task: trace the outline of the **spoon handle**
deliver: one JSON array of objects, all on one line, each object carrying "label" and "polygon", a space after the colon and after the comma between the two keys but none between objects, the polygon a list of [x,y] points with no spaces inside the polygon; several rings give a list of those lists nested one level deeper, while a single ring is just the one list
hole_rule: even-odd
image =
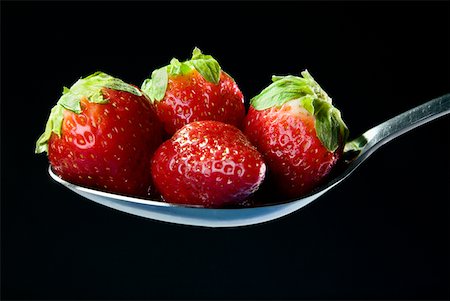
[{"label": "spoon handle", "polygon": [[360,151],[358,158],[360,159],[366,158],[381,146],[395,138],[419,126],[429,122],[435,119],[450,113],[450,94],[446,94],[405,112],[367,131],[361,136],[346,144],[345,148],[345,152],[352,151]]}]

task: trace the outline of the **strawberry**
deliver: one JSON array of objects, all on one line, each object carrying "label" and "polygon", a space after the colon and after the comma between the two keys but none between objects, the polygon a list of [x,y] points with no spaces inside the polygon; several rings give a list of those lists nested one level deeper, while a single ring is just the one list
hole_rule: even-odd
[{"label": "strawberry", "polygon": [[195,205],[216,208],[220,207],[241,205],[246,198],[256,191],[264,179],[266,167],[261,155],[240,130],[231,125],[216,121],[197,121],[186,125],[174,134],[171,139],[164,142],[156,151],[152,161],[151,169],[154,182],[165,201],[172,203]]},{"label": "strawberry", "polygon": [[263,155],[270,172],[270,177],[285,196],[293,198],[307,194],[323,181],[341,156],[343,147],[348,135],[348,130],[342,119],[339,111],[332,104],[331,98],[321,88],[309,73],[305,70],[302,77],[291,76],[273,77],[273,83],[250,101],[250,107],[244,123],[244,131],[247,136]]},{"label": "strawberry", "polygon": [[50,163],[54,172],[67,181],[80,185],[123,194],[141,196],[146,196],[151,184],[151,177],[149,172],[151,156],[162,141],[162,128],[148,98],[137,88],[102,72],[98,72],[78,81],[69,89],[64,87],[63,94],[51,111],[45,131],[38,140],[36,144],[36,153],[47,152]]},{"label": "strawberry", "polygon": [[153,71],[151,77],[144,81],[141,88],[154,103],[158,116],[162,122],[165,130],[170,136],[184,125],[194,121],[207,120],[215,120],[241,127],[245,114],[245,109],[243,96],[234,80],[226,73],[222,71],[220,65],[212,56],[203,54],[199,49],[195,47],[191,60],[180,62],[174,57],[169,65]]}]

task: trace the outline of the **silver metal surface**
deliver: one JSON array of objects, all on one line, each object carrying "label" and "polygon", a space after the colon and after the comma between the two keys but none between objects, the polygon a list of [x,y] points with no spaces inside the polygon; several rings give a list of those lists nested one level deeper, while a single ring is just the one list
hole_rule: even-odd
[{"label": "silver metal surface", "polygon": [[214,227],[232,227],[243,226],[261,223],[282,217],[299,209],[312,202],[345,179],[378,148],[395,138],[419,126],[450,113],[450,94],[446,94],[397,116],[369,130],[359,137],[348,143],[345,150],[346,155],[352,155],[343,171],[332,179],[326,184],[318,188],[312,193],[299,199],[281,203],[249,208],[225,209],[211,209],[185,206],[124,196],[100,191],[71,184],[54,174],[50,166],[48,170],[51,177],[57,182],[65,186],[83,197],[106,206],[135,215],[161,221],[195,226]]}]

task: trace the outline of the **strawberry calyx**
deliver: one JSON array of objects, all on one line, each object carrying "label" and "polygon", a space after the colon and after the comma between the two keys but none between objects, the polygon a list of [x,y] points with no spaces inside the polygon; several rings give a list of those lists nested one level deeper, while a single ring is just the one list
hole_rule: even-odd
[{"label": "strawberry calyx", "polygon": [[151,73],[151,78],[147,78],[142,84],[141,88],[149,97],[153,102],[162,100],[164,98],[167,87],[169,76],[185,75],[196,69],[206,81],[216,84],[219,84],[221,68],[218,62],[210,55],[203,54],[199,48],[195,47],[192,53],[192,59],[182,62],[175,58],[171,60],[169,65],[163,67],[155,70]]},{"label": "strawberry calyx", "polygon": [[48,152],[48,141],[50,138],[52,133],[56,133],[60,137],[64,110],[69,110],[77,114],[81,113],[81,99],[86,98],[89,102],[103,104],[108,103],[108,100],[103,97],[102,88],[109,88],[115,90],[128,92],[138,96],[142,96],[142,92],[137,88],[105,73],[101,72],[96,72],[86,77],[80,79],[71,86],[71,88],[63,87],[62,95],[55,106],[51,110],[49,118],[46,124],[45,131],[38,139],[36,143],[35,153]]},{"label": "strawberry calyx", "polygon": [[257,110],[263,110],[275,107],[279,107],[289,101],[296,99],[300,100],[300,105],[309,113],[315,117],[315,127],[317,136],[321,142],[329,151],[333,152],[346,142],[348,135],[348,129],[341,117],[340,111],[332,105],[332,100],[314,79],[306,69],[301,73],[302,77],[289,75],[287,76],[272,76],[273,83],[261,91],[260,94],[254,97],[250,101],[250,105]]}]

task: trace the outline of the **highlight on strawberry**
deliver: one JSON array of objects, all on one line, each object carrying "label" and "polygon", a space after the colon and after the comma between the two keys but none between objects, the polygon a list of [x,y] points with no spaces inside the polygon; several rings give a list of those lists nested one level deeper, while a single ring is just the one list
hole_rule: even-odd
[{"label": "highlight on strawberry", "polygon": [[152,175],[156,187],[166,202],[214,208],[245,206],[249,196],[256,191],[264,180],[266,169],[262,156],[239,129],[231,125],[216,121],[197,121],[186,125],[174,134],[172,138],[164,142],[156,151],[152,161]]},{"label": "highlight on strawberry", "polygon": [[102,72],[97,72],[89,76],[80,79],[69,88],[64,87],[62,95],[56,104],[52,109],[43,134],[39,138],[36,143],[36,153],[47,152],[50,163],[54,172],[63,179],[76,184],[116,193],[146,197],[151,186],[150,163],[152,154],[162,142],[162,128],[150,101],[140,89]]},{"label": "highlight on strawberry", "polygon": [[302,76],[272,76],[272,83],[250,101],[250,107],[244,123],[244,132],[250,140],[262,154],[270,172],[268,179],[275,183],[278,188],[279,192],[290,198],[294,198],[306,195],[323,182],[341,156],[348,134],[348,129],[341,117],[340,111],[333,106],[332,100],[306,70],[301,73]]},{"label": "highlight on strawberry", "polygon": [[157,114],[163,124],[165,130],[169,136],[173,134],[184,125],[194,121],[207,120],[213,120],[231,124],[241,129],[245,114],[244,97],[233,78],[222,70],[218,62],[210,55],[203,54],[200,49],[194,48],[191,59],[181,62],[174,57],[168,65],[153,71],[150,78],[145,79],[141,87],[155,105]]}]

